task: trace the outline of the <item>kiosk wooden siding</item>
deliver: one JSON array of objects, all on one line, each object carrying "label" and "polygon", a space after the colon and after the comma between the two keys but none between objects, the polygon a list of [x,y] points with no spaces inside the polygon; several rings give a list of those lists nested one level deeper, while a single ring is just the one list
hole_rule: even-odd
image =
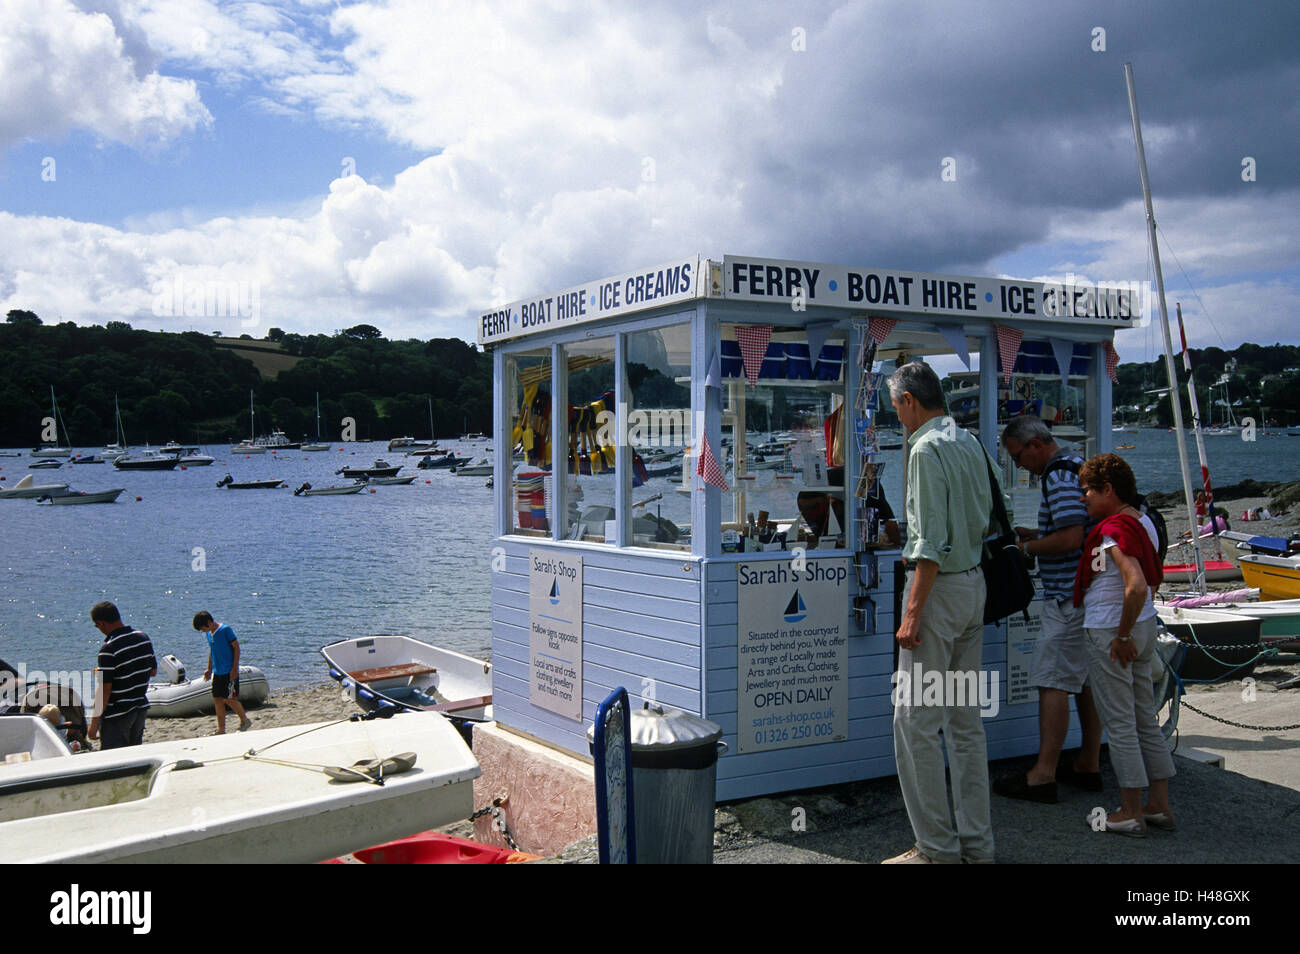
[{"label": "kiosk wooden siding", "polygon": [[528,696],[529,620],[528,562],[530,549],[565,545],[545,541],[502,539],[506,568],[493,573],[492,606],[494,681],[493,707],[496,720],[579,754],[588,752],[585,732],[594,717],[596,705],[614,688],[625,685],[637,709],[650,695],[660,704],[702,715],[701,562],[684,553],[670,556],[638,555],[608,548],[580,547],[584,577],[583,596],[583,720],[580,724],[530,704]]}]

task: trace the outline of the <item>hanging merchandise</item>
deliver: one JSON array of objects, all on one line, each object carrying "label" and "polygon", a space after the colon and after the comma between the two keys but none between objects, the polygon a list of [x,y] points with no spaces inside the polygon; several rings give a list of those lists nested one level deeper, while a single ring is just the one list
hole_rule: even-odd
[{"label": "hanging merchandise", "polygon": [[550,396],[546,393],[540,392],[537,383],[525,387],[518,420],[512,434],[513,446],[520,447],[524,452],[528,464],[549,469],[551,462]]}]

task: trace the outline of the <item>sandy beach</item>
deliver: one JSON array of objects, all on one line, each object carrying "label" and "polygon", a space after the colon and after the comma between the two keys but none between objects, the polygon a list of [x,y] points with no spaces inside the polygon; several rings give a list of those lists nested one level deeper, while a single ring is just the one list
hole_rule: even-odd
[{"label": "sandy beach", "polygon": [[[247,711],[256,728],[270,728],[344,719],[360,711],[354,703],[344,698],[337,684],[330,682],[273,691],[263,704]],[[214,714],[209,714],[178,718],[148,718],[143,743],[179,740],[209,736],[216,733],[216,719]],[[228,710],[226,722],[228,732],[238,728],[238,719]]]}]

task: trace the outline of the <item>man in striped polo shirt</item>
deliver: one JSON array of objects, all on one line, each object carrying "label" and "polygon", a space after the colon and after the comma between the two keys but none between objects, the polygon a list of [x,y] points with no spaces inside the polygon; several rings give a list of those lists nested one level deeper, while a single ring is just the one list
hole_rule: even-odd
[{"label": "man in striped polo shirt", "polygon": [[105,600],[92,607],[91,616],[93,624],[106,637],[98,656],[98,666],[101,672],[101,687],[87,736],[93,741],[102,735],[101,749],[109,749],[141,744],[148,707],[147,692],[150,677],[156,673],[156,659],[148,635],[123,624],[117,606]]},{"label": "man in striped polo shirt", "polygon": [[[1043,489],[1036,530],[1016,526],[1022,552],[1037,559],[1042,593],[1041,632],[1035,650],[1030,683],[1039,689],[1040,748],[1036,764],[1029,771],[995,780],[994,791],[1008,797],[1055,804],[1058,780],[1089,791],[1102,791],[1098,762],[1101,737],[1100,721],[1087,680],[1087,673],[1082,608],[1073,607],[1074,582],[1089,521],[1077,475],[1082,459],[1059,448],[1047,426],[1036,416],[1026,415],[1013,419],[1004,430],[1002,443],[1017,466],[1042,477]],[[1082,730],[1082,744],[1078,757],[1068,764],[1059,762],[1069,724],[1069,696],[1074,696]]]}]

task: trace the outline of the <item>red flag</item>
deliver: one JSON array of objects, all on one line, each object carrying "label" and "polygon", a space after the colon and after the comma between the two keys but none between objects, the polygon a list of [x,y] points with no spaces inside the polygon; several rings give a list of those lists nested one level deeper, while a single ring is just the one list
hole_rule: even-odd
[{"label": "red flag", "polygon": [[737,325],[735,329],[737,340],[742,354],[746,376],[751,387],[755,387],[772,332],[772,326],[767,325],[753,326],[743,326]]},{"label": "red flag", "polygon": [[697,459],[696,474],[702,476],[706,483],[710,483],[725,491],[729,489],[726,483],[724,475],[714,455],[706,436],[701,435],[701,450]]}]

